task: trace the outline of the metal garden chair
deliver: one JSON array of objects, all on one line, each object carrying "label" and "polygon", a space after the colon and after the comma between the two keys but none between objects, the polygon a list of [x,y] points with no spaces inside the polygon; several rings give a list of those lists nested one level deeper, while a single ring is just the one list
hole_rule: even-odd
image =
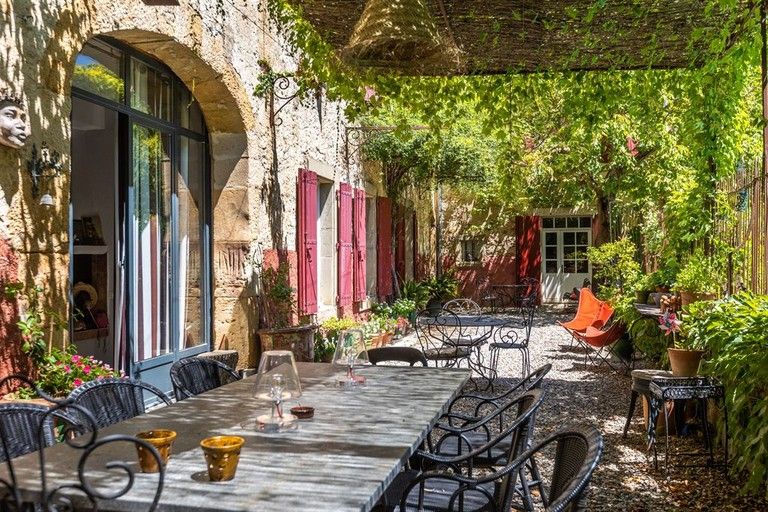
[{"label": "metal garden chair", "polygon": [[482,314],[482,309],[476,302],[471,299],[465,298],[458,299],[453,299],[447,302],[443,305],[443,309],[457,315],[478,315]]},{"label": "metal garden chair", "polygon": [[[158,452],[149,442],[127,435],[98,435],[97,419],[84,407],[75,403],[71,398],[61,399],[52,398],[37,388],[33,382],[24,376],[13,375],[0,380],[0,388],[12,381],[20,381],[35,389],[38,395],[50,403],[50,407],[42,405],[12,404],[0,407],[0,430],[6,474],[0,477],[0,510],[29,511],[87,510],[112,509],[104,503],[116,500],[130,492],[136,479],[136,470],[131,463],[123,461],[94,461],[88,462],[93,453],[101,453],[104,446],[113,443],[138,445],[150,454],[160,468],[155,479],[154,493],[147,495],[146,511],[153,512],[157,509],[164,483],[165,468]],[[82,454],[72,469],[72,475],[54,475],[61,480],[57,485],[46,470],[46,455],[48,451],[41,448],[53,445],[56,440],[55,426],[60,420],[64,425],[61,435],[64,444]],[[37,451],[36,467],[40,468],[39,475],[40,481],[32,494],[22,492],[14,466],[22,455],[32,456],[33,451]],[[102,485],[97,485],[89,478],[88,469],[98,463],[113,470],[113,476],[107,484],[111,488],[107,489]],[[152,486],[142,487],[143,494],[150,491]],[[72,434],[84,434],[77,438]],[[25,482],[26,490],[30,482]]]},{"label": "metal garden chair", "polygon": [[417,363],[428,367],[428,360],[421,351],[415,348],[411,347],[390,346],[370,349],[367,350],[369,362],[374,365],[381,363],[394,361],[407,363],[414,367]]},{"label": "metal garden chair", "polygon": [[[144,392],[158,399],[166,405],[171,405],[170,401],[161,390],[149,384],[130,378],[108,378],[100,380],[95,380],[84,384],[74,389],[67,398],[69,402],[87,410],[93,418],[97,428],[103,428],[140,415],[146,412]],[[89,425],[83,419],[76,417],[79,424]]]},{"label": "metal garden chair", "polygon": [[239,375],[227,365],[217,360],[195,357],[189,357],[177,361],[171,366],[170,375],[176,400],[181,401],[185,399],[211,390],[240,379]]},{"label": "metal garden chair", "polygon": [[522,507],[514,501],[517,478],[522,475],[528,460],[546,450],[554,448],[553,470],[548,485],[539,485],[541,500],[546,512],[562,512],[568,510],[579,510],[592,475],[602,455],[603,445],[602,435],[595,429],[591,427],[586,429],[564,429],[550,436],[539,444],[516,457],[504,467],[487,475],[469,476],[453,471],[435,470],[423,472],[413,479],[406,487],[397,510],[406,511],[422,510],[459,512],[482,511],[506,512],[512,508],[519,508],[526,511],[533,510],[531,505],[524,503]]},{"label": "metal garden chair", "polygon": [[446,311],[432,312],[428,310],[424,310],[417,315],[415,325],[416,334],[423,353],[426,359],[434,362],[436,368],[441,363],[446,367],[459,367],[463,361],[469,366],[469,358],[472,352],[472,348],[468,346],[462,346],[456,342],[456,332],[460,325],[458,318],[455,314]]}]

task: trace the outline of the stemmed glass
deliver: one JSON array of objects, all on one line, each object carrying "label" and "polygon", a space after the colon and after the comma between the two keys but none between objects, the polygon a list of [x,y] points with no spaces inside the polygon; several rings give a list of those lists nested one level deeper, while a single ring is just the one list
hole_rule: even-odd
[{"label": "stemmed glass", "polygon": [[333,364],[341,366],[346,366],[346,377],[338,383],[343,386],[355,386],[365,384],[365,377],[356,375],[354,371],[356,367],[363,366],[369,362],[367,351],[365,344],[364,335],[362,331],[357,329],[353,329],[343,331],[339,334],[333,360]]},{"label": "stemmed glass", "polygon": [[297,428],[297,417],[289,413],[283,413],[283,403],[287,400],[293,400],[301,396],[302,392],[294,357],[292,352],[284,350],[264,352],[260,360],[255,387],[255,398],[272,401],[271,413],[258,416],[257,421],[258,429],[265,432],[277,432],[285,430],[291,430]]}]

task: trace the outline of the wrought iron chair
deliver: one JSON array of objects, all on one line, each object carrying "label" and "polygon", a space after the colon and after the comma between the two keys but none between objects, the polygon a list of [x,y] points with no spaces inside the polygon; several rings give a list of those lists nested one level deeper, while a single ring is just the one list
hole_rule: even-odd
[{"label": "wrought iron chair", "polygon": [[369,349],[367,350],[369,362],[374,365],[381,363],[394,361],[407,363],[413,366],[418,363],[424,366],[428,366],[428,360],[420,350],[412,347],[388,346],[390,347],[384,347]]},{"label": "wrought iron chair", "polygon": [[[154,494],[149,496],[153,500],[147,504],[146,511],[151,512],[157,510],[164,483],[165,469],[159,453],[150,443],[132,436],[122,435],[99,436],[96,418],[84,407],[74,403],[71,398],[54,399],[37,388],[31,380],[21,375],[13,375],[0,380],[0,388],[12,381],[21,381],[34,389],[39,396],[51,403],[51,407],[12,404],[13,409],[6,409],[0,422],[0,431],[7,472],[0,479],[0,510],[31,511],[80,510],[99,510],[105,502],[116,500],[130,492],[136,479],[136,472],[131,463],[120,461],[110,461],[103,466],[111,475],[106,481],[112,487],[108,490],[100,485],[95,485],[86,468],[95,468],[95,462],[89,462],[91,455],[111,444],[131,444],[141,447],[149,453],[159,467]],[[49,481],[49,473],[46,469],[46,455],[48,451],[40,448],[55,444],[56,436],[53,428],[56,422],[63,419],[65,423],[61,436],[65,445],[82,453],[72,468],[72,476],[56,473],[56,477],[63,479],[59,484]],[[35,466],[39,471],[40,482],[21,481],[21,472],[15,470],[15,465],[22,464],[21,456],[35,457],[29,453],[37,450]],[[80,423],[69,423],[78,417]],[[25,467],[29,466],[29,461],[23,460]],[[87,433],[78,437],[73,435]]]},{"label": "wrought iron chair", "polygon": [[170,375],[176,400],[181,401],[185,399],[211,390],[240,379],[239,375],[228,366],[220,361],[196,357],[189,357],[177,361],[171,366]]},{"label": "wrought iron chair", "polygon": [[482,314],[482,309],[476,302],[471,299],[465,298],[461,298],[457,299],[453,299],[447,302],[443,307],[443,309],[457,315],[478,315]]},{"label": "wrought iron chair", "polygon": [[[144,392],[154,396],[167,405],[172,405],[170,401],[161,390],[149,384],[130,378],[107,378],[86,383],[74,389],[67,398],[69,402],[89,411],[95,422],[96,428],[104,428],[113,424],[144,414],[146,410]],[[74,417],[80,424],[89,425],[84,419]]]},{"label": "wrought iron chair", "polygon": [[504,467],[490,474],[479,476],[468,476],[452,471],[433,470],[421,473],[408,484],[403,493],[398,510],[405,511],[420,510],[463,512],[486,510],[491,511],[506,511],[513,507],[528,511],[534,508],[524,503],[522,507],[514,502],[517,479],[523,472],[528,460],[551,447],[555,452],[552,474],[548,486],[540,486],[540,496],[546,512],[562,512],[568,510],[580,510],[583,504],[583,497],[602,454],[604,444],[602,436],[596,429],[590,427],[586,429],[567,429],[557,432],[526,452],[521,454]]},{"label": "wrought iron chair", "polygon": [[416,315],[415,328],[418,340],[425,358],[429,361],[433,361],[436,367],[441,363],[447,367],[459,367],[463,361],[469,366],[469,358],[472,352],[471,347],[459,345],[455,339],[457,330],[460,325],[458,318],[455,314],[445,311],[436,312],[425,310]]},{"label": "wrought iron chair", "polygon": [[531,330],[529,322],[527,321],[520,322],[513,320],[496,330],[494,334],[494,340],[489,344],[490,352],[490,364],[493,371],[494,375],[498,375],[498,367],[499,357],[502,350],[520,350],[522,358],[521,364],[522,370],[521,374],[523,378],[531,372],[529,346]]}]

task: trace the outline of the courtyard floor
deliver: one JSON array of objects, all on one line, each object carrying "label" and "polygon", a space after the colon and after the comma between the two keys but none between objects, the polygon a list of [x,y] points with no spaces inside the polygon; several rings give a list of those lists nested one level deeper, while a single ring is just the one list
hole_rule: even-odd
[{"label": "courtyard floor", "polygon": [[[607,367],[584,366],[584,350],[570,344],[570,336],[556,322],[571,319],[572,313],[550,312],[537,313],[530,345],[532,370],[549,362],[554,366],[545,379],[546,398],[537,416],[536,439],[540,439],[564,425],[594,425],[604,434],[605,451],[592,480],[587,509],[591,511],[622,511],[627,512],[656,511],[755,511],[768,510],[768,504],[755,498],[741,495],[739,482],[733,478],[728,483],[720,469],[700,467],[690,468],[671,466],[668,479],[663,473],[663,433],[660,437],[659,470],[654,470],[651,458],[646,457],[646,437],[643,425],[642,407],[639,401],[626,439],[621,439],[629,401],[631,378],[612,371]],[[510,351],[501,356],[499,376],[517,379],[521,375],[519,352]],[[675,439],[681,446],[698,444],[699,439]],[[411,335],[400,343],[418,345],[415,336]],[[641,360],[636,367],[643,367]],[[673,457],[672,462],[681,460]]]}]

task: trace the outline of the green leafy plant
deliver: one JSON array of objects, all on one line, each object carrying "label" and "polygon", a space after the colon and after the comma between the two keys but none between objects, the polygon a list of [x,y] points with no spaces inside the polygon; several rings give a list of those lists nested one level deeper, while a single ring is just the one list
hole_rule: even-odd
[{"label": "green leafy plant", "polygon": [[732,461],[732,469],[746,476],[746,490],[768,496],[768,428],[764,419],[768,417],[768,343],[765,336],[768,331],[768,296],[743,292],[726,299],[697,307],[690,315],[688,335],[694,337],[707,354],[702,366],[703,373],[718,377],[723,383],[726,390]]},{"label": "green leafy plant", "polygon": [[45,363],[49,352],[47,343],[45,338],[46,330],[50,328],[64,329],[66,324],[61,315],[56,311],[43,305],[42,298],[43,288],[39,286],[33,286],[26,291],[23,283],[17,282],[6,285],[5,290],[6,296],[12,299],[21,300],[26,302],[25,306],[19,306],[23,310],[16,324],[20,331],[23,339],[22,350],[29,356],[36,367]]},{"label": "green leafy plant", "polygon": [[699,249],[692,254],[680,270],[677,275],[674,288],[678,291],[684,291],[690,293],[702,293],[717,294],[724,286],[726,280],[724,263],[718,258],[704,255],[703,251]]},{"label": "green leafy plant", "polygon": [[390,318],[394,317],[394,314],[392,306],[385,302],[380,303],[372,304],[370,309],[372,314],[381,317],[386,317]]},{"label": "green leafy plant", "polygon": [[393,318],[397,319],[400,318],[409,318],[416,310],[416,304],[414,300],[400,298],[395,301],[392,305]]},{"label": "green leafy plant", "polygon": [[459,282],[455,277],[454,273],[450,271],[444,271],[441,275],[432,277],[432,278],[425,282],[430,294],[430,300],[446,301],[456,297],[458,294],[458,288]]},{"label": "green leafy plant", "polygon": [[327,360],[334,353],[338,339],[339,333],[345,330],[356,328],[360,325],[352,318],[347,317],[342,318],[333,317],[323,321],[315,335],[315,342],[314,347],[315,361],[319,362]]},{"label": "green leafy plant", "polygon": [[422,309],[426,304],[430,297],[430,290],[426,283],[420,282],[414,280],[410,280],[403,283],[401,291],[401,298],[413,301],[415,305],[415,309],[418,310]]},{"label": "green leafy plant", "polygon": [[599,293],[606,299],[623,293],[627,290],[633,290],[641,276],[640,266],[635,257],[637,249],[630,239],[624,238],[614,242],[602,244],[598,247],[590,247],[587,252],[588,258],[592,262],[595,280],[600,283]]},{"label": "green leafy plant", "polygon": [[261,291],[259,298],[263,328],[278,329],[286,328],[291,324],[296,311],[295,289],[289,285],[289,267],[287,262],[281,262],[277,268],[269,267],[263,268],[261,272]]}]

